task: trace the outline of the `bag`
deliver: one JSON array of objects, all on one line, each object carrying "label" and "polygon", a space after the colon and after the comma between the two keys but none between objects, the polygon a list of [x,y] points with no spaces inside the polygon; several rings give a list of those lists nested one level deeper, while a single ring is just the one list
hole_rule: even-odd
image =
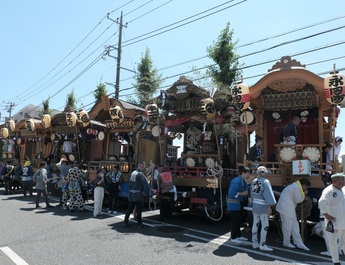
[{"label": "bag", "polygon": [[40,175],[40,173],[41,169],[40,169],[36,171],[33,176],[33,181],[36,182],[37,182],[37,180]]},{"label": "bag", "polygon": [[60,188],[62,187],[64,182],[62,182],[64,181],[60,179],[57,183],[57,187]]},{"label": "bag", "polygon": [[66,183],[64,184],[63,184],[61,188],[63,192],[64,191],[68,189],[68,184]]},{"label": "bag", "polygon": [[327,232],[334,233],[334,227],[332,221],[330,221],[327,223],[326,230]]}]

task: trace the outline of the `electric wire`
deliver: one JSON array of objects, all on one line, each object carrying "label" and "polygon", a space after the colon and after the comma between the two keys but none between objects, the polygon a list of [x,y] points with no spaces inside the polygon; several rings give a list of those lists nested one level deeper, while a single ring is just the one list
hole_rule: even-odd
[{"label": "electric wire", "polygon": [[[248,45],[255,44],[255,43],[269,39],[270,38],[266,38],[259,40],[260,41],[249,43],[241,46],[243,47]],[[333,21],[337,19],[343,18],[345,16],[339,16],[341,17],[337,17],[332,19],[327,20],[321,23],[326,23],[326,22]],[[313,24],[302,28],[297,29],[299,30],[303,30],[302,29],[310,27],[315,25],[319,25],[320,23],[315,23],[317,24]],[[283,34],[287,34],[292,32],[294,31],[289,31],[289,32],[276,35],[275,37],[278,36],[282,36]],[[199,58],[204,58],[206,57],[202,57],[195,59],[191,60],[194,61],[201,59]],[[175,65],[177,65],[177,66],[182,64],[184,63],[180,63]],[[166,69],[170,67],[168,67],[163,68]],[[133,2],[131,1],[127,3]],[[233,1],[228,1],[231,2]],[[273,48],[272,46],[271,49]],[[169,2],[171,2],[170,0]],[[205,10],[204,12],[206,12]],[[269,47],[268,49],[270,49]],[[247,56],[249,56],[248,54]]]},{"label": "electric wire", "polygon": [[[344,44],[345,44],[345,40],[342,41],[315,48],[292,54],[291,57],[294,57],[313,52],[329,48]],[[212,66],[216,66],[216,64],[212,64],[204,66],[177,74],[167,77],[163,78],[163,81],[167,81],[166,80],[190,73],[200,70],[206,69]],[[238,69],[238,70],[242,71],[241,70],[257,66],[271,62],[274,62],[280,59],[278,58],[267,61],[268,62],[263,63],[258,63],[248,66],[243,66]],[[120,92],[132,89],[135,87],[133,85],[132,87],[121,89],[118,91]],[[244,56],[238,56],[241,57],[246,57],[246,55],[242,55]]]},{"label": "electric wire", "polygon": [[[62,62],[63,62],[79,47],[91,34],[103,21],[106,17],[107,16],[103,17],[89,33],[73,48],[59,63],[55,66],[45,75],[34,84],[23,92],[24,94],[28,92],[29,91],[43,80],[50,74],[59,66],[60,66]],[[37,91],[37,88],[36,90],[33,91]]]},{"label": "electric wire", "polygon": [[[199,15],[208,11],[208,10],[202,12],[187,18],[171,24],[161,28],[142,35],[136,37],[131,39],[124,42],[123,43],[122,47],[124,47],[135,44],[137,43],[151,38],[162,34],[187,25],[195,22],[199,20],[210,16],[230,8],[243,3],[247,1],[248,0],[243,0],[239,2],[226,7],[203,16],[184,23],[180,25],[171,28],[157,33],[144,38],[140,39],[136,41],[131,41],[140,38],[153,33],[155,32],[171,26],[182,22],[186,20]],[[230,1],[228,2],[233,2],[234,0]],[[131,42],[127,44],[126,45],[127,42]]]}]

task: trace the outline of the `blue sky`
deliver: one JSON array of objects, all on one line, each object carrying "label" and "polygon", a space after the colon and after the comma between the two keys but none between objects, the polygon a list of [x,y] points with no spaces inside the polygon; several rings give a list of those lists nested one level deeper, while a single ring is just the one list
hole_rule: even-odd
[{"label": "blue sky", "polygon": [[[51,95],[50,108],[63,110],[67,94],[73,90],[79,100],[77,105],[90,107],[94,99],[92,92],[100,81],[114,83],[116,63],[113,58],[99,59],[106,45],[117,45],[118,37],[118,25],[105,17],[109,12],[112,19],[120,18],[120,11],[124,12],[124,22],[129,24],[123,31],[122,67],[134,70],[143,52],[149,47],[155,66],[166,80],[161,86],[166,88],[172,85],[180,75],[189,71],[194,67],[201,67],[213,63],[206,57],[206,49],[217,37],[229,20],[234,31],[234,39],[238,41],[237,53],[241,56],[240,62],[246,66],[271,60],[279,60],[282,56],[295,54],[345,41],[344,28],[301,41],[297,41],[275,48],[273,46],[325,31],[345,26],[344,0],[330,0],[326,2],[310,0],[292,0],[288,1],[266,0],[229,1],[221,0],[155,0],[151,1],[139,0],[96,1],[92,0],[61,0],[57,1],[37,0],[1,0],[0,5],[0,31],[2,36],[0,44],[1,78],[1,117],[9,115],[4,109],[7,102],[15,102],[14,113],[28,104],[39,105]],[[345,67],[344,58],[317,63],[344,55],[345,48],[343,44],[329,48],[292,57],[306,65],[309,70],[318,74],[331,71],[335,62],[338,69]],[[261,77],[247,78],[266,73],[273,63],[267,63],[245,69],[243,75],[247,84],[253,86]],[[120,98],[126,100],[126,95],[132,94],[133,72],[121,70]],[[173,26],[181,26],[171,31],[171,27],[166,27],[167,32],[144,40],[137,37],[182,20],[185,20]],[[337,134],[344,135],[345,111],[343,109],[338,124]],[[315,24],[324,23],[275,38],[271,37],[284,33]],[[98,61],[81,76],[81,74],[94,60]],[[248,53],[269,49],[249,57]],[[114,91],[113,86],[107,86],[109,93]],[[187,77],[193,77],[193,73],[187,73]],[[220,5],[218,8],[203,12]],[[202,12],[200,16],[193,16]]]}]

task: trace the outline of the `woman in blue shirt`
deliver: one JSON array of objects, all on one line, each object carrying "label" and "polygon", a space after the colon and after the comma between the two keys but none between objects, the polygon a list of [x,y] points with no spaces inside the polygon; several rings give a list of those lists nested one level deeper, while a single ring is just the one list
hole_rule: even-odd
[{"label": "woman in blue shirt", "polygon": [[239,169],[239,176],[233,179],[232,180],[229,187],[228,194],[227,206],[230,213],[231,219],[231,242],[239,244],[243,244],[243,241],[247,241],[249,239],[242,237],[240,228],[242,211],[241,207],[241,203],[248,195],[249,186],[246,181],[250,175],[250,168],[241,166]]}]

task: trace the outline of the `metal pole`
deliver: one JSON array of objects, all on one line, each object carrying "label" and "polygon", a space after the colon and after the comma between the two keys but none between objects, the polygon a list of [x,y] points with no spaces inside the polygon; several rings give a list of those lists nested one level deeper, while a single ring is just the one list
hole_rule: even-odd
[{"label": "metal pole", "polygon": [[117,62],[116,73],[115,92],[115,99],[118,99],[119,97],[120,78],[121,59],[121,54],[122,50],[121,45],[122,47],[122,39],[123,17],[123,13],[121,10],[121,15],[120,19],[119,30],[118,47],[117,52],[118,50],[117,57]]}]

